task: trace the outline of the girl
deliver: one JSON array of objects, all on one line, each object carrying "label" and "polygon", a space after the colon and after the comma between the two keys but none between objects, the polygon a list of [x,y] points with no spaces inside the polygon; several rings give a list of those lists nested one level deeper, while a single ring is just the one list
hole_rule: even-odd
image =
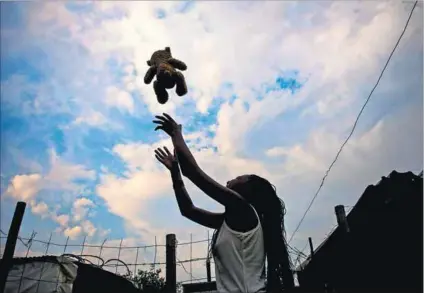
[{"label": "girl", "polygon": [[[155,130],[162,130],[171,137],[174,148],[174,156],[166,147],[155,150],[155,158],[170,170],[174,189],[179,207],[182,215],[199,224],[216,230],[211,245],[215,263],[216,283],[218,291],[222,293],[229,293],[279,292],[283,289],[294,288],[294,282],[284,232],[284,224],[283,220],[285,211],[284,204],[277,195],[274,186],[264,179],[256,175],[243,175],[227,182],[226,186],[221,185],[211,178],[199,167],[187,146],[182,135],[181,126],[172,118],[164,112],[163,116],[157,116],[153,122],[158,125]],[[225,207],[225,213],[216,213],[204,210],[195,206],[185,188],[179,168],[183,174],[205,193]],[[265,278],[265,259],[268,264]]]}]

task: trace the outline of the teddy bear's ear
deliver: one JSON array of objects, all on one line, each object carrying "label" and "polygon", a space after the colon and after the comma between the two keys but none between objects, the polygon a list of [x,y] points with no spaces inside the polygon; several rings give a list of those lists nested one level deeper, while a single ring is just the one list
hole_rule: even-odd
[{"label": "teddy bear's ear", "polygon": [[165,51],[168,51],[166,52],[171,53],[170,47],[165,47]]},{"label": "teddy bear's ear", "polygon": [[147,60],[147,65],[150,66],[151,66],[151,64],[150,60]]}]

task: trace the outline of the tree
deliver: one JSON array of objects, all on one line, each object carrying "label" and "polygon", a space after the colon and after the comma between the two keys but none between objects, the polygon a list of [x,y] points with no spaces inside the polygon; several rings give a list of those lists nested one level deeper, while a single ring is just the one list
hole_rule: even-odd
[{"label": "tree", "polygon": [[132,282],[134,283],[136,287],[140,289],[144,292],[163,292],[163,291],[165,287],[165,281],[163,277],[160,277],[161,269],[157,269],[155,270],[152,266],[149,271],[142,270],[138,270],[137,274],[135,276],[131,277]]},{"label": "tree", "polygon": [[[152,265],[150,270],[138,270],[137,275],[133,276],[126,276],[126,278],[132,281],[135,286],[143,292],[148,293],[160,293],[164,292],[166,283],[164,278],[160,276],[161,269],[155,269]],[[177,291],[178,293],[182,292],[182,284],[177,282]]]}]

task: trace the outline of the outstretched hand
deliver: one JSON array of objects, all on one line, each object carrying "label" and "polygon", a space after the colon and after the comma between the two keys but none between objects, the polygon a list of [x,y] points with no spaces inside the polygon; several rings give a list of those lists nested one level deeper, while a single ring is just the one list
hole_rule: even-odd
[{"label": "outstretched hand", "polygon": [[182,126],[175,121],[172,117],[165,113],[162,114],[164,115],[156,115],[157,120],[153,120],[153,124],[154,123],[158,125],[155,129],[155,131],[159,130],[160,129],[167,133],[170,137],[173,137],[177,132],[181,132]]},{"label": "outstretched hand", "polygon": [[155,156],[157,160],[161,163],[169,170],[171,170],[173,167],[178,165],[178,163],[175,153],[174,155],[165,147],[162,148],[164,149],[159,148],[155,150]]}]

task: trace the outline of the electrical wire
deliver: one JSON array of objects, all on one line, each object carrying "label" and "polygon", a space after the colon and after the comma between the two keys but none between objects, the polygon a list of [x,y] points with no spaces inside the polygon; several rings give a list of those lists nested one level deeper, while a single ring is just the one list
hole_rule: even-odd
[{"label": "electrical wire", "polygon": [[348,136],[341,146],[334,159],[330,165],[321,181],[321,183],[310,203],[303,215],[296,228],[289,239],[288,243],[290,243],[294,236],[298,231],[301,225],[314,202],[322,188],[327,177],[332,168],[338,159],[338,158],[344,147],[350,139],[354,132],[356,128],[358,121],[361,116],[371,97],[379,83],[393,55],[399,44],[408,26],[414,10],[416,6],[418,1],[415,1],[404,28],[394,47],[389,56],[388,59],[379,76],[376,83],[372,89],[356,118],[356,119]]}]

